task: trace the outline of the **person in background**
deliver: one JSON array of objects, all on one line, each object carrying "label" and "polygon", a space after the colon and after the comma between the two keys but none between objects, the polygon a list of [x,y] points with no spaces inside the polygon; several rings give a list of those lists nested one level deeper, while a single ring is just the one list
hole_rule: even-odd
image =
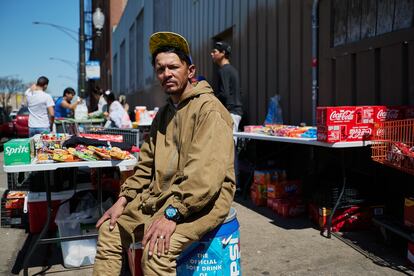
[{"label": "person in background", "polygon": [[108,104],[109,110],[108,112],[104,112],[104,115],[107,119],[109,123],[105,125],[106,127],[127,128],[131,128],[132,124],[129,116],[120,102],[115,99],[115,94],[108,90],[103,94],[105,100]]},{"label": "person in background", "polygon": [[71,102],[75,95],[76,94],[74,89],[70,87],[68,87],[63,91],[63,96],[58,98],[55,103],[55,118],[66,118],[70,116],[71,112],[74,112],[76,106],[80,103],[82,99],[78,97],[78,99],[72,104]]},{"label": "person in background", "polygon": [[177,258],[185,248],[221,224],[228,215],[233,199],[235,188],[233,161],[234,146],[232,136],[232,120],[230,114],[214,95],[212,89],[206,81],[201,81],[195,87],[189,82],[195,73],[195,68],[190,59],[190,51],[187,41],[181,35],[169,32],[157,32],[150,37],[149,47],[152,58],[152,64],[157,78],[168,98],[167,102],[158,112],[152,124],[149,136],[145,140],[141,148],[136,172],[123,183],[118,199],[112,207],[108,209],[97,223],[99,235],[93,275],[120,275],[123,247],[127,249],[132,241],[143,241],[143,253],[141,264],[144,275],[176,275]]},{"label": "person in background", "polygon": [[124,108],[124,109],[128,114],[129,110],[129,105],[126,100],[126,96],[124,95],[120,95],[119,97],[119,101]]},{"label": "person in background", "polygon": [[25,94],[28,108],[29,112],[29,120],[28,124],[29,128],[29,137],[45,132],[49,132],[53,130],[54,116],[54,102],[51,96],[45,92],[48,86],[49,81],[47,77],[43,76],[40,76],[37,81],[35,85],[34,83],[30,88],[26,90]]},{"label": "person in background", "polygon": [[[239,127],[243,112],[242,108],[240,86],[240,81],[238,72],[234,66],[230,64],[231,46],[225,42],[216,42],[211,52],[211,56],[214,63],[219,66],[218,76],[219,74],[219,82],[216,95],[230,113],[233,120],[233,132],[237,132]],[[235,149],[235,158],[234,163],[236,178],[237,181],[239,174],[238,157],[236,147]],[[234,139],[235,145],[237,145],[237,139],[235,136]],[[241,191],[239,185],[238,185],[237,191]]]},{"label": "person in background", "polygon": [[219,66],[219,81],[218,88],[216,91],[216,95],[223,104],[228,110],[231,114],[234,123],[233,128],[234,132],[238,131],[238,127],[242,117],[243,113],[242,108],[239,76],[238,72],[234,66],[230,64],[231,46],[225,42],[216,42],[212,51],[211,50],[211,55],[213,62]]},{"label": "person in background", "polygon": [[106,100],[105,101],[104,93],[101,88],[100,90],[99,88],[98,92],[100,95],[98,102],[98,111],[99,111],[103,113],[108,111],[108,104]]}]

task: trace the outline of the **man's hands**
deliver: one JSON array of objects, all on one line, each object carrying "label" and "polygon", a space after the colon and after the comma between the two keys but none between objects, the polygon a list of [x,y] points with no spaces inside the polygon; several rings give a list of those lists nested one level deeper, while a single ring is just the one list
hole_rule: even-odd
[{"label": "man's hands", "polygon": [[122,196],[115,203],[112,207],[108,209],[98,221],[96,224],[96,228],[99,228],[103,222],[109,219],[110,219],[109,227],[111,231],[112,230],[113,230],[115,226],[117,220],[121,215],[127,203],[127,199],[126,198]]},{"label": "man's hands", "polygon": [[173,234],[176,228],[176,222],[169,220],[163,216],[163,217],[157,219],[153,221],[151,225],[147,229],[142,241],[143,247],[149,244],[149,255],[152,256],[155,247],[155,252],[159,257],[163,251],[167,253],[169,249],[171,235]]}]

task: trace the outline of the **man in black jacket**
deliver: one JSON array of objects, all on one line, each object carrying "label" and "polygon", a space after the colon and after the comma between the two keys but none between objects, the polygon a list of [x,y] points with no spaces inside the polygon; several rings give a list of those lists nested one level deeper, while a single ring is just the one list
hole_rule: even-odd
[{"label": "man in black jacket", "polygon": [[230,59],[231,49],[230,45],[225,42],[216,42],[211,53],[212,61],[219,66],[219,82],[218,89],[216,89],[216,95],[222,103],[229,111],[233,119],[234,124],[233,129],[234,131],[238,131],[238,127],[243,113],[242,108],[240,88],[240,82],[238,72],[230,63]]}]

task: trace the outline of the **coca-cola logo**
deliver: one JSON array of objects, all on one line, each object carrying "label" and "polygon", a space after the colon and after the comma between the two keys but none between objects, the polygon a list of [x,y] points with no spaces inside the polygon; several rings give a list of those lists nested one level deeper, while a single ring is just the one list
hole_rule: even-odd
[{"label": "coca-cola logo", "polygon": [[347,137],[354,139],[360,139],[369,137],[372,133],[372,129],[370,128],[359,128],[355,129],[350,129],[349,136]]},{"label": "coca-cola logo", "polygon": [[397,109],[389,109],[387,110],[379,110],[377,114],[377,118],[380,119],[397,119],[399,114],[399,110]]},{"label": "coca-cola logo", "polygon": [[333,121],[349,121],[353,120],[354,116],[354,111],[348,110],[342,110],[338,112],[337,111],[333,111],[330,115],[330,120]]},{"label": "coca-cola logo", "polygon": [[384,132],[384,128],[380,127],[381,128],[377,128],[376,131],[375,135],[378,137],[380,137],[384,136],[385,130]]}]

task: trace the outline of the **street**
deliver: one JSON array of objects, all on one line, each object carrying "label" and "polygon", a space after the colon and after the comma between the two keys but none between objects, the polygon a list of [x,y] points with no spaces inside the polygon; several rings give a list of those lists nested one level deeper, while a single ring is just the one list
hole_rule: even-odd
[{"label": "street", "polygon": [[[265,207],[254,207],[249,200],[243,200],[236,198],[234,205],[240,225],[242,275],[255,275],[414,275],[413,271],[408,268],[404,252],[396,250],[384,243],[379,232],[359,232],[343,234],[352,247],[334,236],[330,239],[320,236],[319,231],[315,229],[306,217],[291,219],[279,218]],[[27,235],[24,230],[11,228],[0,228],[0,275],[11,275],[12,268],[16,265],[16,258],[26,239]],[[92,271],[91,267],[76,269],[67,269],[58,264],[52,266],[44,275],[80,276],[91,275]],[[0,189],[2,193],[7,188],[6,175],[0,168]],[[34,267],[29,269],[29,276],[41,271],[43,267]],[[0,153],[0,166],[3,167],[3,153]],[[23,275],[22,270],[19,275]]]}]

